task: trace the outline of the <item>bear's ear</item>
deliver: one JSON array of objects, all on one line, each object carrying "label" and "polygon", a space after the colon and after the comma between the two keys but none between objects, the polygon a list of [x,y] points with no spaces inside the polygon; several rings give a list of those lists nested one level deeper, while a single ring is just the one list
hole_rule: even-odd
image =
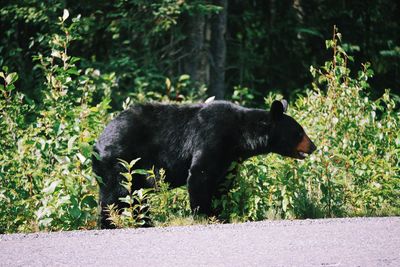
[{"label": "bear's ear", "polygon": [[287,100],[283,99],[282,98],[281,102],[283,106],[283,113],[286,113],[288,107],[288,103]]},{"label": "bear's ear", "polygon": [[273,120],[277,120],[281,118],[283,114],[283,113],[287,111],[288,104],[286,100],[284,99],[280,101],[276,100],[272,103],[272,105],[270,111],[271,116]]}]

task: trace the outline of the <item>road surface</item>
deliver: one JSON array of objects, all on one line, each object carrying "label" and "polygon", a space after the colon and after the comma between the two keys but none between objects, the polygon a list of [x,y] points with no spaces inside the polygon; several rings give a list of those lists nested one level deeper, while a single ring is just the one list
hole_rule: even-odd
[{"label": "road surface", "polygon": [[141,266],[145,267],[164,266],[294,266],[400,266],[400,217],[381,218],[324,219],[316,220],[270,221],[236,224],[137,229],[77,231],[70,232],[0,235],[0,266]]}]

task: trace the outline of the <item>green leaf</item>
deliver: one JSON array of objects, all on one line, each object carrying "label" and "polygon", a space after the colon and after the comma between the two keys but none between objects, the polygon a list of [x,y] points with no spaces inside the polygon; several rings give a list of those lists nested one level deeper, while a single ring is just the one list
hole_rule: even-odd
[{"label": "green leaf", "polygon": [[43,193],[48,194],[52,194],[55,190],[56,188],[60,183],[62,181],[58,180],[57,181],[53,181],[50,185],[42,190]]},{"label": "green leaf", "polygon": [[81,153],[77,153],[76,155],[82,164],[84,164],[86,160],[86,159]]},{"label": "green leaf", "polygon": [[82,209],[84,207],[92,208],[96,208],[98,205],[98,204],[95,197],[92,195],[85,195],[81,201],[80,207],[81,205]]},{"label": "green leaf", "polygon": [[129,164],[131,170],[133,167],[141,158],[139,158],[132,160]]},{"label": "green leaf", "polygon": [[52,218],[44,218],[45,219],[41,219],[39,222],[39,225],[46,227],[48,227],[50,225],[53,220]]},{"label": "green leaf", "polygon": [[9,84],[6,88],[7,91],[11,91],[15,89],[15,87],[12,83],[10,86]]},{"label": "green leaf", "polygon": [[51,52],[51,56],[57,58],[61,58],[61,52],[62,51],[54,50]]},{"label": "green leaf", "polygon": [[73,136],[68,140],[67,149],[68,153],[71,153],[72,151],[73,146],[75,141],[78,137],[76,134],[75,136]]},{"label": "green leaf", "polygon": [[324,39],[324,36],[318,31],[314,29],[308,28],[298,28],[297,31],[299,33],[304,33],[315,36],[320,37],[322,39]]},{"label": "green leaf", "polygon": [[77,62],[81,60],[80,59],[79,57],[71,57],[69,63],[72,64]]},{"label": "green leaf", "polygon": [[96,180],[99,185],[104,185],[104,181],[103,181],[102,177],[95,174],[93,174]]},{"label": "green leaf", "polygon": [[327,40],[325,41],[326,47],[327,48],[329,48],[333,47],[334,43],[335,42],[331,40]]},{"label": "green leaf", "polygon": [[124,197],[120,197],[119,199],[120,201],[128,204],[132,204],[133,202],[132,198],[128,195],[129,196]]},{"label": "green leaf", "polygon": [[129,173],[121,173],[121,175],[125,177],[127,181],[131,181],[132,179],[132,175]]},{"label": "green leaf", "polygon": [[190,76],[186,74],[184,74],[179,77],[179,82],[185,81],[190,79]]},{"label": "green leaf", "polygon": [[149,174],[149,171],[148,171],[144,169],[136,169],[131,173],[136,174],[145,175]]},{"label": "green leaf", "polygon": [[126,210],[124,210],[121,214],[121,215],[129,218],[132,217],[132,213],[130,211]]},{"label": "green leaf", "polygon": [[71,209],[69,211],[70,214],[73,218],[78,219],[81,215],[82,213],[79,207],[80,206],[74,205],[73,205]]},{"label": "green leaf", "polygon": [[68,74],[75,75],[79,75],[80,74],[77,68],[73,67],[75,68],[72,68],[68,70],[67,71]]},{"label": "green leaf", "polygon": [[69,16],[69,11],[66,9],[64,9],[63,14],[62,21],[64,22]]},{"label": "green leaf", "polygon": [[119,163],[127,170],[129,171],[130,170],[130,166],[128,162],[122,159],[118,158]]},{"label": "green leaf", "polygon": [[92,147],[89,143],[83,142],[80,145],[80,149],[82,153],[85,158],[90,158],[90,157],[92,153]]},{"label": "green leaf", "polygon": [[11,85],[12,84],[17,80],[18,80],[18,74],[16,72],[12,72],[14,73],[11,73],[8,75],[7,76],[5,79],[6,83]]}]

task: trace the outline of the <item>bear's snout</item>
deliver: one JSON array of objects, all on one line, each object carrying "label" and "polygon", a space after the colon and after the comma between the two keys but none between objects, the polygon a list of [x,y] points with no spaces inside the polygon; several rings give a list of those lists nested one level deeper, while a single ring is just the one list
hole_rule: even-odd
[{"label": "bear's snout", "polygon": [[296,150],[296,154],[297,158],[302,159],[306,158],[306,154],[310,154],[314,152],[316,150],[316,146],[315,145],[305,133],[300,143],[297,145]]}]

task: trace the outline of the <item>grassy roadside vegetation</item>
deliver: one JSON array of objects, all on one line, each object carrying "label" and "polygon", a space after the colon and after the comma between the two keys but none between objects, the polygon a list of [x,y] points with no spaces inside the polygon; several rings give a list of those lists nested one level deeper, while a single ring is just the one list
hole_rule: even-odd
[{"label": "grassy roadside vegetation", "polygon": [[[235,222],[267,219],[296,218],[315,218],[353,216],[379,216],[400,215],[400,125],[399,98],[387,92],[378,99],[370,99],[368,79],[373,75],[368,63],[362,65],[358,72],[350,72],[349,66],[353,58],[341,47],[341,35],[335,30],[333,38],[325,43],[332,53],[332,59],[319,68],[310,67],[314,81],[306,93],[298,96],[289,106],[289,113],[301,123],[319,148],[317,152],[304,161],[293,160],[274,155],[253,158],[240,165],[231,166],[239,170],[236,176],[229,176],[234,182],[228,194],[213,204],[223,210],[220,221]],[[81,69],[78,64],[80,59],[69,54],[69,45],[78,38],[79,17],[69,18],[69,13],[65,10],[63,16],[59,18],[59,31],[51,36],[49,54],[37,54],[35,69],[41,69],[41,102],[35,102],[14,88],[19,75],[3,65],[0,77],[0,233],[92,229],[97,227],[97,182],[91,171],[91,156],[93,143],[106,124],[114,116],[110,111],[111,91],[116,87],[116,74],[104,73],[95,68]],[[131,192],[126,201],[136,198],[148,199],[147,203],[127,210],[114,218],[119,227],[140,226],[143,218],[149,215],[156,225],[176,225],[199,223],[190,214],[185,188],[168,190],[166,184],[161,182],[156,190]],[[188,86],[191,77],[184,75],[174,85],[166,78],[165,92],[179,92],[179,102],[205,101],[204,87],[196,90]],[[137,101],[156,101],[172,102],[178,99],[175,95],[149,91],[143,91],[132,95],[123,104],[124,108]],[[241,104],[251,105],[252,96],[251,90],[237,86],[232,99]],[[265,97],[265,109],[274,100],[282,96],[270,94]],[[134,170],[134,164],[124,163],[128,174]],[[150,215],[137,211],[145,210],[143,205],[149,205]],[[210,223],[217,222],[213,219],[199,221]]]}]

